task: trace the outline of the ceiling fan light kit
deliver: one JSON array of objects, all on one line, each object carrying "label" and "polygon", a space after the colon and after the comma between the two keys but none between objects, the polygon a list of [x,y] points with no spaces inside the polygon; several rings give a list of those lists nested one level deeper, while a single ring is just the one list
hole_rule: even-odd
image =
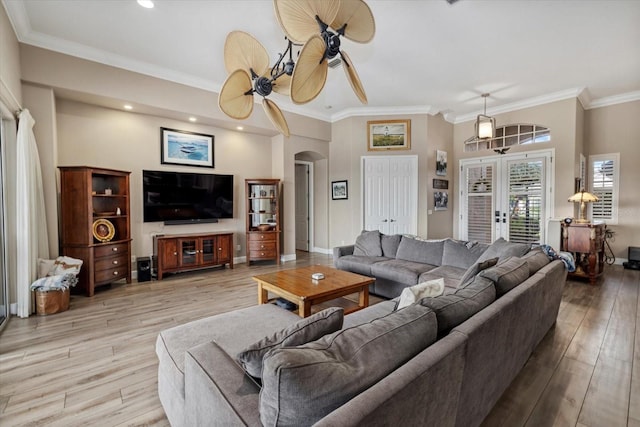
[{"label": "ceiling fan light kit", "polygon": [[[272,91],[290,97],[293,103],[302,104],[310,102],[320,94],[326,82],[330,60],[341,60],[348,81],[357,97],[363,104],[367,104],[367,97],[361,81],[350,58],[341,48],[340,36],[359,43],[367,43],[372,40],[375,33],[375,21],[368,5],[362,0],[274,0],[275,15],[287,39],[288,47],[273,67],[269,67],[269,56],[265,48],[247,32],[233,31],[227,36],[224,49],[225,68],[229,74],[221,90],[218,101],[219,108],[230,117],[240,120],[248,118],[252,112],[254,92],[263,97],[263,107],[267,116],[278,131],[288,137],[290,133],[284,115],[274,101],[267,99]],[[293,59],[293,45],[302,46],[296,63]]]}]

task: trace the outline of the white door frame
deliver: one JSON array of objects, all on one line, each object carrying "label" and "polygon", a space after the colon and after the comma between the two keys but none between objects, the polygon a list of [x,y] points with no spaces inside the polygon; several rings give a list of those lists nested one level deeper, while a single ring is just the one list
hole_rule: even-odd
[{"label": "white door frame", "polygon": [[[309,252],[315,252],[314,237],[314,166],[313,162],[299,160],[295,160],[294,164],[302,164],[307,165],[309,169],[308,180],[308,199],[309,207],[308,205],[309,215],[308,225],[309,229],[308,231],[309,243]],[[295,237],[294,240],[295,243]]]},{"label": "white door frame", "polygon": [[[458,194],[460,199],[458,215],[458,234],[462,239],[466,234],[466,224],[463,220],[463,212],[466,212],[466,202],[464,184],[463,167],[468,164],[495,162],[497,170],[496,173],[496,180],[502,176],[502,166],[503,162],[507,163],[508,160],[524,160],[528,158],[546,158],[545,171],[545,183],[547,198],[545,205],[544,215],[541,219],[541,241],[545,241],[545,235],[546,223],[549,218],[553,218],[554,214],[554,194],[553,190],[555,182],[555,172],[554,168],[555,148],[537,150],[501,155],[495,155],[462,159],[459,162]],[[493,191],[496,197],[500,200],[505,200],[506,188],[500,182]],[[494,239],[498,238],[501,232],[499,227],[492,223],[493,227],[492,235]]]},{"label": "white door frame", "polygon": [[398,159],[402,158],[414,160],[415,164],[412,177],[411,177],[413,185],[413,200],[415,201],[414,212],[415,212],[411,221],[411,227],[413,231],[411,234],[417,234],[418,226],[418,186],[419,188],[418,178],[419,160],[417,155],[401,155],[399,156],[361,156],[360,167],[360,207],[361,211],[360,220],[360,230],[364,230],[365,218],[365,163],[367,159]]}]

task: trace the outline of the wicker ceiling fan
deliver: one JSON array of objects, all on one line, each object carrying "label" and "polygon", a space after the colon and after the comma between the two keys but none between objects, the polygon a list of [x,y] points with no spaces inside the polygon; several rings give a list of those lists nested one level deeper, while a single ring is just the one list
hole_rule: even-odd
[{"label": "wicker ceiling fan", "polygon": [[[246,119],[252,112],[255,93],[263,97],[263,108],[276,129],[286,136],[290,136],[288,125],[280,108],[271,100],[266,98],[274,91],[284,95],[289,95],[295,104],[303,104],[315,99],[325,86],[329,61],[339,55],[344,63],[345,73],[356,95],[362,103],[367,103],[366,93],[350,58],[340,47],[340,35],[360,43],[368,43],[375,35],[375,22],[370,9],[363,0],[274,0],[276,16],[288,40],[286,49],[273,67],[269,67],[269,57],[265,48],[252,36],[246,32],[236,31],[229,33],[225,42],[224,53],[225,66],[229,75],[223,85],[218,102],[220,109],[230,117],[241,120]],[[297,63],[293,61],[293,46],[302,46]]]}]

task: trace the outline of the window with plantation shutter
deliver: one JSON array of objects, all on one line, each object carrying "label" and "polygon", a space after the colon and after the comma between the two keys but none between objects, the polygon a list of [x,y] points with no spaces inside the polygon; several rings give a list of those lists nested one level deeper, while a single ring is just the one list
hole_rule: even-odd
[{"label": "window with plantation shutter", "polygon": [[611,153],[613,154],[594,155],[589,157],[590,192],[598,197],[599,200],[590,204],[591,216],[591,220],[601,220],[611,224],[617,223],[618,218],[618,192],[619,170],[619,153]]},{"label": "window with plantation shutter", "polygon": [[494,210],[493,185],[493,173],[494,167],[490,165],[470,167],[466,169],[467,197],[467,240],[488,243],[492,243],[493,214]]},{"label": "window with plantation shutter", "polygon": [[543,201],[543,171],[544,165],[541,159],[510,162],[508,170],[509,187],[508,191],[509,205],[509,241],[523,243],[541,243],[541,221],[544,210]]}]

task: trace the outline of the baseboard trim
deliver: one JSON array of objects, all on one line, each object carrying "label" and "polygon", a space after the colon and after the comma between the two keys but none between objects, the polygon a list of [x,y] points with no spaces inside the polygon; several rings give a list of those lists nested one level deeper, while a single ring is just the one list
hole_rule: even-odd
[{"label": "baseboard trim", "polygon": [[324,254],[328,255],[332,255],[333,251],[332,249],[315,247],[311,250],[313,251],[311,252]]}]

